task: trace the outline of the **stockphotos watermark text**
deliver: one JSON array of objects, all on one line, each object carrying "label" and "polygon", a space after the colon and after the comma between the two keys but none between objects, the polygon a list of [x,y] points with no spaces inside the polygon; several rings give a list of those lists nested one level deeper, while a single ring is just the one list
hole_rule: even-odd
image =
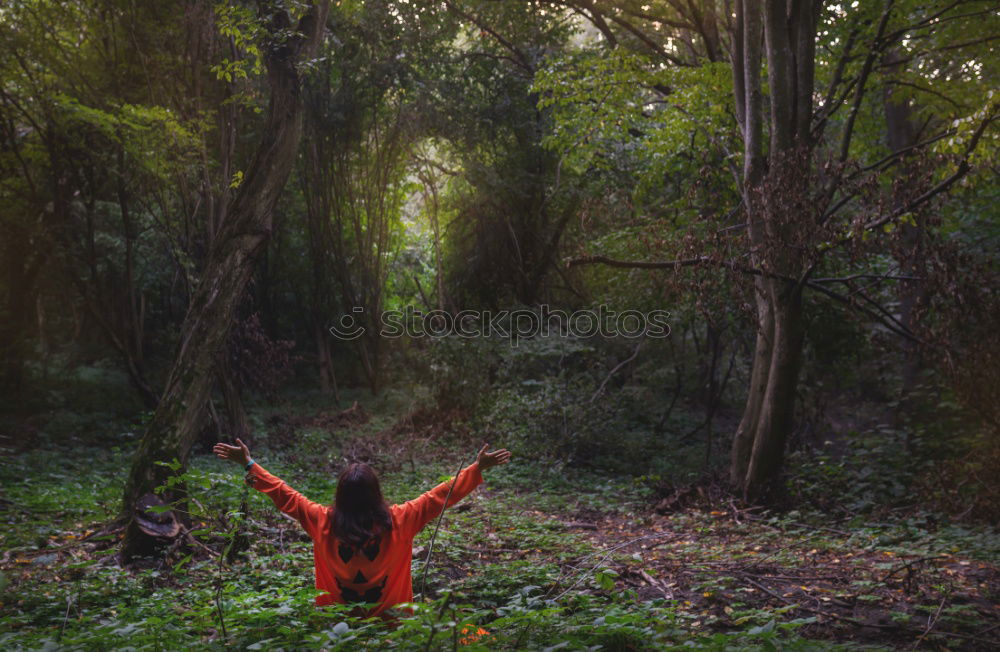
[{"label": "stockphotos watermark text", "polygon": [[438,338],[452,336],[465,338],[496,337],[507,339],[514,346],[521,339],[554,335],[584,338],[596,336],[634,338],[643,337],[664,338],[670,334],[669,312],[664,310],[641,311],[635,310],[614,311],[603,304],[596,309],[579,310],[568,313],[563,310],[550,310],[546,304],[538,310],[521,309],[493,311],[463,310],[454,314],[441,310],[422,311],[409,306],[401,310],[386,310],[372,323],[365,319],[365,308],[355,307],[328,330],[338,339],[353,340],[365,334],[368,330],[377,328],[381,337],[389,338],[412,337],[433,337]]}]

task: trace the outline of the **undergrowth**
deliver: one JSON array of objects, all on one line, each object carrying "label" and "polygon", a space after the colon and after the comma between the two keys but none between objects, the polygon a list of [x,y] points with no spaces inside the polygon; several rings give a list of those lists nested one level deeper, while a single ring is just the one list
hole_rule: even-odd
[{"label": "undergrowth", "polygon": [[[1000,557],[1000,540],[992,529],[952,523],[934,511],[912,509],[907,491],[921,471],[905,460],[892,460],[894,432],[859,434],[845,454],[818,454],[795,463],[814,483],[790,482],[797,510],[777,513],[700,503],[666,516],[654,513],[655,489],[642,477],[537,454],[531,440],[514,434],[493,442],[513,449],[516,462],[488,473],[485,485],[447,514],[433,553],[425,595],[392,622],[358,619],[341,607],[314,608],[311,543],[299,528],[282,517],[265,496],[250,491],[246,517],[236,512],[243,492],[240,469],[204,455],[196,455],[187,474],[195,543],[173,546],[164,557],[123,569],[116,561],[117,535],[92,536],[116,516],[134,437],[111,427],[96,439],[113,448],[55,444],[5,457],[0,467],[3,564],[0,573],[0,649],[323,649],[616,650],[705,649],[710,650],[849,649],[908,646],[921,642],[977,649],[975,639],[990,640],[982,609],[1000,599],[993,561]],[[337,468],[358,438],[374,437],[411,406],[404,396],[389,396],[370,422],[346,433],[303,427],[291,446],[267,446],[266,415],[253,415],[261,431],[254,455],[258,461],[315,501],[332,500]],[[452,475],[461,457],[474,451],[481,437],[460,429],[401,461],[389,451],[371,450],[389,501],[405,501]],[[249,548],[228,564],[217,559],[238,530],[249,536]],[[430,534],[428,529],[414,541],[413,577],[420,578]],[[850,603],[852,607],[826,616],[816,611]],[[851,621],[876,623],[865,635]],[[816,573],[830,573],[833,580],[815,580]]]}]

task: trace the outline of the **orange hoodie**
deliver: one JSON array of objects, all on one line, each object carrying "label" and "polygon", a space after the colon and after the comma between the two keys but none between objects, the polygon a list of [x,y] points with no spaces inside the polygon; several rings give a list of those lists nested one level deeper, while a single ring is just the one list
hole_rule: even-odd
[{"label": "orange hoodie", "polygon": [[[332,533],[332,508],[309,500],[255,462],[247,474],[246,483],[270,497],[278,509],[298,520],[313,541],[316,588],[324,592],[316,597],[316,605],[357,602],[380,603],[369,615],[376,615],[397,604],[412,601],[411,559],[413,537],[441,512],[451,485],[451,479],[405,504],[391,506],[392,529],[390,533],[374,538],[359,548],[338,541]],[[460,471],[448,502],[450,507],[473,491],[483,481],[478,462]]]}]

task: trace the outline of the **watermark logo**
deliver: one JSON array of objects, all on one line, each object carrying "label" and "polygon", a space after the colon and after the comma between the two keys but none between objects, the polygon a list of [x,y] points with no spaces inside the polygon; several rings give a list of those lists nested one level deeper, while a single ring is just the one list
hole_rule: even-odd
[{"label": "watermark logo", "polygon": [[[542,305],[539,310],[520,309],[493,311],[463,310],[454,314],[443,310],[422,311],[410,306],[403,309],[383,311],[375,324],[380,336],[385,338],[420,337],[503,338],[516,346],[519,340],[552,335],[585,338],[599,336],[605,338],[615,337],[634,338],[642,337],[665,338],[670,334],[669,312],[664,310],[641,311],[635,310],[616,311],[602,305],[597,308],[569,312]],[[341,340],[353,340],[365,334],[369,327],[364,324],[364,308],[355,307],[328,330]]]},{"label": "watermark logo", "polygon": [[[361,325],[360,320],[364,313],[363,307],[353,307],[352,313],[343,315],[340,319],[338,324],[331,326],[329,330],[336,338],[349,341],[356,339],[365,333],[366,329]],[[387,311],[383,313],[383,318],[386,313],[392,311]]]}]

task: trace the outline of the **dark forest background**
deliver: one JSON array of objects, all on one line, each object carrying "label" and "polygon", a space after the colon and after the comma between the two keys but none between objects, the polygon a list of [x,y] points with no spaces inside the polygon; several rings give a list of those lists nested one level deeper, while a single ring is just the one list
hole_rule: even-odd
[{"label": "dark forest background", "polygon": [[[144,596],[160,581],[149,573],[248,560],[276,550],[280,519],[247,541],[246,501],[206,456],[213,442],[240,437],[325,497],[345,460],[372,461],[404,495],[436,480],[484,439],[512,450],[523,468],[498,481],[499,492],[560,495],[563,502],[508,506],[560,515],[561,522],[648,536],[656,518],[758,520],[793,532],[773,546],[777,564],[812,523],[853,549],[901,530],[922,546],[893,553],[914,564],[851,580],[881,584],[836,600],[875,605],[941,551],[993,563],[1000,501],[1000,223],[997,218],[1000,17],[991,1],[863,0],[851,3],[706,0],[219,2],[11,1],[0,7],[0,432],[5,533],[0,593],[11,644],[31,647],[67,633],[80,647],[127,644],[162,604],[97,634],[73,597],[58,598],[45,616],[44,588],[68,561],[60,546],[85,537]],[[668,588],[664,572],[600,566],[572,609],[522,591],[555,578],[520,576],[506,565],[467,589],[475,609],[494,608],[492,617],[465,616],[495,632],[487,647],[677,644],[761,645],[850,638],[885,645],[980,646],[996,638],[997,573],[988,562],[968,581],[979,593],[963,602],[927,576],[927,607],[885,607],[885,623],[858,607],[822,617],[830,605],[759,588],[753,617],[724,612],[724,587]],[[669,312],[670,336],[381,336],[378,316],[385,310],[461,311],[598,311]],[[384,643],[379,631],[307,641],[262,620],[235,641],[293,645]],[[213,587],[188,628],[207,645],[229,642],[222,599]],[[692,620],[654,611],[642,591],[625,607],[613,593],[631,582],[661,593],[662,609],[714,607],[718,620]],[[388,635],[430,647],[449,597],[424,620]],[[73,576],[83,587],[111,567],[94,557]],[[354,340],[334,336],[347,318],[366,330]],[[528,545],[551,561],[561,555],[547,538]],[[713,525],[671,521],[679,532],[709,533]],[[457,572],[439,576],[429,597],[440,597]],[[592,639],[571,623],[598,617]],[[519,548],[482,532],[485,547]],[[532,542],[531,520],[510,525]],[[289,601],[306,621],[307,598]]]}]

